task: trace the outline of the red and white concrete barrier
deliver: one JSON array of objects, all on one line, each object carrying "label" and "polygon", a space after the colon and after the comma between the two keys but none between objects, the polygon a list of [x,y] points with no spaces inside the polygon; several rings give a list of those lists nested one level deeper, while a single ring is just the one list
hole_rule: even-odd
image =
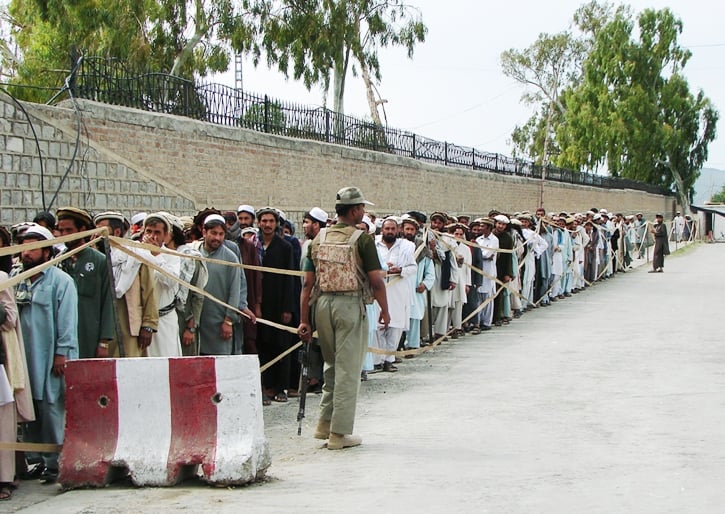
[{"label": "red and white concrete barrier", "polygon": [[133,483],[140,486],[170,486],[196,472],[199,466],[205,481],[217,484],[244,484],[262,477],[270,463],[268,447],[264,436],[259,365],[256,355],[223,357],[104,359],[68,361],[65,372],[66,388],[66,417],[65,438],[60,460],[59,481],[63,488],[102,487],[115,478],[114,470],[127,468]]}]

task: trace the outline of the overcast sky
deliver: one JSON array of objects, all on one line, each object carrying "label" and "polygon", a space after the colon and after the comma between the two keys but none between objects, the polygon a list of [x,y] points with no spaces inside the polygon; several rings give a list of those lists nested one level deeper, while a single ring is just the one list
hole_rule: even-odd
[{"label": "overcast sky", "polygon": [[[380,54],[382,79],[379,89],[383,98],[389,100],[385,107],[389,126],[412,131],[425,136],[487,151],[511,155],[510,135],[513,127],[525,123],[533,109],[520,103],[522,87],[502,74],[500,64],[500,53],[509,48],[523,49],[533,43],[540,32],[554,33],[567,29],[574,12],[584,1],[560,0],[554,2],[505,0],[497,2],[474,0],[410,0],[410,4],[419,7],[429,31],[425,42],[417,47],[412,60],[407,59],[405,49],[383,49]],[[701,0],[641,1],[627,2],[638,12],[648,7],[669,7],[683,20],[684,28],[679,41],[694,53],[685,70],[692,91],[702,88],[725,118],[725,90],[722,79],[725,75],[725,36],[722,32],[722,21],[725,17],[725,4]],[[304,104],[321,105],[323,100],[320,89],[309,92],[302,85],[262,66],[256,69],[248,62],[244,62],[244,89]],[[347,114],[364,117],[369,113],[362,81],[350,75],[345,97]],[[707,167],[725,169],[725,136],[711,143]],[[217,80],[233,86],[233,72]]]}]

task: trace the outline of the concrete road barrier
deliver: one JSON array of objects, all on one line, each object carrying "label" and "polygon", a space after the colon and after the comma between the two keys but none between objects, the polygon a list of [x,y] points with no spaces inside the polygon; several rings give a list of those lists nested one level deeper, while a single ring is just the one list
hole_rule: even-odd
[{"label": "concrete road barrier", "polygon": [[268,446],[264,435],[259,366],[257,356],[225,356],[220,357],[111,359],[94,359],[69,361],[66,368],[66,418],[65,439],[61,455],[59,481],[63,488],[101,487],[128,472],[134,484],[141,486],[170,486],[200,471],[205,480],[214,484],[244,484],[261,478],[270,464]]}]

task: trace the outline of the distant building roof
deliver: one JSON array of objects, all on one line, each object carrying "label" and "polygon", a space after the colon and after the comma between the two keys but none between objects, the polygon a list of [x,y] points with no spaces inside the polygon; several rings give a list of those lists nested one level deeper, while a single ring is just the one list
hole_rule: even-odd
[{"label": "distant building roof", "polygon": [[721,204],[714,204],[710,205],[698,206],[692,205],[690,209],[694,212],[703,212],[715,214],[725,217],[725,205]]}]

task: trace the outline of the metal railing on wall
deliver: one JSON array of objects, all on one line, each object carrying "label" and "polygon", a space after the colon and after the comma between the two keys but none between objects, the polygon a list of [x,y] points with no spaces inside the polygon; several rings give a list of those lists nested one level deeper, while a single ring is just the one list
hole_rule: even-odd
[{"label": "metal railing on wall", "polygon": [[[84,57],[72,82],[73,92],[76,97],[154,112],[178,115],[225,126],[241,127],[262,132],[337,144],[412,158],[423,161],[479,171],[485,171],[538,179],[542,178],[542,166],[524,160],[435,140],[410,132],[382,126],[350,116],[342,115],[325,108],[304,106],[246,92],[220,84],[205,84],[161,73],[138,73],[127,68],[122,61],[111,58]],[[546,180],[614,189],[634,189],[656,194],[673,194],[666,188],[632,180],[564,169],[549,165],[546,169]]]}]

